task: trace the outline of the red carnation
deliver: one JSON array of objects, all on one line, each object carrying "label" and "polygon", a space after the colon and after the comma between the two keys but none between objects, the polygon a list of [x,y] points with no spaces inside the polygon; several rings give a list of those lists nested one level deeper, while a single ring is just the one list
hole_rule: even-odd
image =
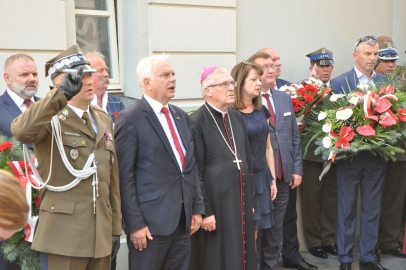
[{"label": "red carnation", "polygon": [[118,113],[117,111],[113,113],[114,119],[116,118],[119,113],[119,111]]},{"label": "red carnation", "polygon": [[4,143],[0,144],[0,151],[5,151],[3,150],[11,149],[13,147],[13,143],[9,142],[2,142]]},{"label": "red carnation", "polygon": [[313,85],[309,84],[306,84],[304,87],[307,92],[311,92],[316,93],[318,92],[317,87],[316,89]]},{"label": "red carnation", "polygon": [[312,102],[314,100],[314,96],[310,94],[306,94],[305,93],[304,98],[307,102]]},{"label": "red carnation", "polygon": [[40,207],[41,199],[40,194],[38,194],[35,199],[34,203],[36,207]]},{"label": "red carnation", "polygon": [[304,96],[306,92],[305,88],[300,88],[297,90],[297,94],[303,96]]}]

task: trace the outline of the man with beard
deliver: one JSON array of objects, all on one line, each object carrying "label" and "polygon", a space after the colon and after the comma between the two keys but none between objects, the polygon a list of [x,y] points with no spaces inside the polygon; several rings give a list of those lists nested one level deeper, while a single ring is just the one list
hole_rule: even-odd
[{"label": "man with beard", "polygon": [[234,88],[237,84],[225,68],[211,67],[204,70],[200,80],[202,93],[206,101],[198,110],[190,115],[191,130],[194,143],[196,161],[199,171],[199,176],[205,207],[205,215],[201,224],[201,229],[192,238],[192,257],[189,270],[251,270],[256,269],[253,210],[255,197],[252,173],[251,154],[244,119],[240,113],[227,107],[234,103]]},{"label": "man with beard", "polygon": [[[9,137],[13,136],[10,130],[11,123],[14,119],[28,108],[33,103],[40,99],[36,95],[38,88],[38,72],[33,58],[25,54],[15,54],[6,59],[4,67],[4,78],[7,84],[7,88],[3,95],[0,96],[0,134]],[[9,263],[4,260],[2,251],[0,253],[0,269],[12,270],[21,268],[15,263]]]},{"label": "man with beard", "polygon": [[35,101],[40,100],[35,95],[38,89],[38,72],[33,58],[25,54],[16,54],[11,56],[5,61],[4,70],[4,76],[7,86],[6,90],[2,96],[0,96],[0,130],[1,134],[9,137],[13,136],[10,130],[10,126],[13,119],[15,118],[31,106]]},{"label": "man with beard", "polygon": [[[350,158],[337,161],[338,216],[337,242],[338,250],[338,260],[340,263],[340,270],[350,270],[353,259],[352,253],[354,245],[356,225],[357,198],[360,188],[361,196],[360,233],[360,252],[359,269],[380,270],[384,269],[377,260],[375,252],[375,248],[378,238],[380,218],[382,189],[385,177],[387,163],[383,157],[374,155],[368,151],[359,151],[358,154]],[[385,79],[384,75],[375,72],[373,69],[378,59],[378,52],[379,48],[376,36],[364,36],[356,41],[353,54],[355,65],[351,70],[344,73],[335,78],[331,82],[331,87],[335,94],[346,93],[357,90],[357,85],[364,83],[374,86],[378,86]]]},{"label": "man with beard", "polygon": [[86,59],[90,62],[91,67],[98,71],[92,75],[93,80],[94,84],[94,89],[95,95],[91,105],[98,106],[109,114],[112,119],[114,124],[117,113],[125,108],[124,103],[117,96],[111,95],[106,91],[110,82],[109,77],[108,68],[105,62],[105,57],[102,53],[95,51],[91,51],[85,54]]}]

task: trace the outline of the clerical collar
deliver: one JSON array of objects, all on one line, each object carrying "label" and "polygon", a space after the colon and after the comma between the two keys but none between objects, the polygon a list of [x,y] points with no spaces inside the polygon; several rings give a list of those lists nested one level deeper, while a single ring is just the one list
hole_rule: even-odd
[{"label": "clerical collar", "polygon": [[91,113],[90,115],[89,105],[88,108],[85,110],[83,110],[72,105],[68,104],[69,107],[77,114],[79,118],[83,118],[82,117],[85,111],[86,112],[87,112],[92,119]]},{"label": "clerical collar", "polygon": [[210,105],[211,108],[220,113],[221,113],[223,118],[227,115],[227,108],[226,111],[222,111],[217,108],[211,104],[207,101],[205,102],[209,105]]}]

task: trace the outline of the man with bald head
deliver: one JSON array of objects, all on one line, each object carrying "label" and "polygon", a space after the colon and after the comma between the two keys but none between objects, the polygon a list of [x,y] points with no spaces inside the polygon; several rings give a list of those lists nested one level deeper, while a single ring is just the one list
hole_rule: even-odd
[{"label": "man with bald head", "polygon": [[291,85],[291,82],[288,81],[280,78],[281,73],[281,69],[282,63],[280,59],[280,57],[277,51],[271,48],[263,48],[257,52],[263,52],[269,54],[271,57],[275,67],[274,70],[276,77],[275,83],[274,84],[272,88],[277,90],[281,87],[285,85]]}]

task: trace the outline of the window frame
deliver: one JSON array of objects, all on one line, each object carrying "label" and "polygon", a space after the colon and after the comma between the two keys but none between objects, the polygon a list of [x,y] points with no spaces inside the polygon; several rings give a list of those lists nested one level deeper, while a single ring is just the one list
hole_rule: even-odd
[{"label": "window frame", "polygon": [[[122,75],[120,71],[120,64],[118,50],[118,36],[116,24],[116,13],[120,14],[119,10],[116,11],[114,5],[114,0],[105,0],[107,4],[107,11],[97,10],[77,9],[74,3],[74,17],[75,41],[76,41],[76,15],[82,15],[98,17],[104,17],[108,18],[109,41],[110,53],[110,60],[112,72],[114,75],[114,77],[110,77],[110,84],[108,87],[108,91],[119,92],[123,92],[122,81]],[[122,0],[117,0],[118,2]],[[119,6],[119,3],[116,5]]]}]

